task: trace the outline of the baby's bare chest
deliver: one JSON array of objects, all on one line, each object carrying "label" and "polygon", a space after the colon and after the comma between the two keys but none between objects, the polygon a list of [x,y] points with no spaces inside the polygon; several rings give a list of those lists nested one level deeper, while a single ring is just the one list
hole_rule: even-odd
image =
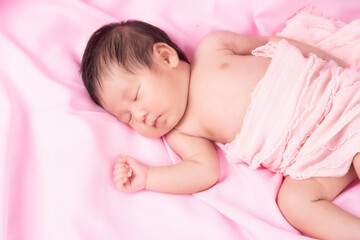
[{"label": "baby's bare chest", "polygon": [[205,66],[196,66],[199,68],[193,70],[191,81],[189,100],[184,123],[188,118],[187,126],[192,134],[220,142],[231,142],[241,130],[242,124],[248,107],[251,101],[251,94],[257,84],[264,74],[267,68],[269,60],[262,58],[256,58],[250,55],[250,58],[238,58],[224,59],[224,61],[213,62]]}]

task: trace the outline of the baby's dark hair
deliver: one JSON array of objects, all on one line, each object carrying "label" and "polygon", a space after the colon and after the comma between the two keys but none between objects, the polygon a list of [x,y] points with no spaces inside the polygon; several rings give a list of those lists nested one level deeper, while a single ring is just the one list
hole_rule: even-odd
[{"label": "baby's dark hair", "polygon": [[151,69],[152,63],[152,53],[153,45],[158,42],[163,42],[174,48],[178,55],[179,59],[189,63],[188,59],[184,53],[169,37],[164,31],[150,24],[136,20],[130,20],[126,21],[112,23],[105,25],[92,34],[88,42],[83,55],[80,70],[84,84],[91,98],[97,105],[101,106],[98,95],[97,89],[97,85],[101,86],[100,75],[107,71],[109,62],[117,64],[125,70],[133,74],[137,67],[144,66]]}]

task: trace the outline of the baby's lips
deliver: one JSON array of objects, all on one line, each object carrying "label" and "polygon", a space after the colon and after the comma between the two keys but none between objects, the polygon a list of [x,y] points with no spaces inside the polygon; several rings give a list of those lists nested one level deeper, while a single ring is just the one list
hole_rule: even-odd
[{"label": "baby's lips", "polygon": [[146,125],[150,126],[154,126],[157,118],[153,120],[149,117],[148,116],[145,120]]}]

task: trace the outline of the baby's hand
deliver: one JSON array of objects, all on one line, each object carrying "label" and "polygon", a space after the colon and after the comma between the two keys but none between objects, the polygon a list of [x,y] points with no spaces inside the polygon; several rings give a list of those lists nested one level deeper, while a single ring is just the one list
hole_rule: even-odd
[{"label": "baby's hand", "polygon": [[145,189],[148,167],[144,165],[135,159],[129,156],[125,156],[120,158],[118,162],[114,166],[114,172],[113,170],[114,177],[113,179],[117,189],[122,192],[133,192]]}]

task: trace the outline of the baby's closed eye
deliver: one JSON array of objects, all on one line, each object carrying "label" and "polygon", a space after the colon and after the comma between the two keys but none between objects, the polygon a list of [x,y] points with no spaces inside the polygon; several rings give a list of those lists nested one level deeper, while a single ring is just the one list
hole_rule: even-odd
[{"label": "baby's closed eye", "polygon": [[136,102],[138,99],[140,87],[139,87],[136,92],[134,100]]}]

